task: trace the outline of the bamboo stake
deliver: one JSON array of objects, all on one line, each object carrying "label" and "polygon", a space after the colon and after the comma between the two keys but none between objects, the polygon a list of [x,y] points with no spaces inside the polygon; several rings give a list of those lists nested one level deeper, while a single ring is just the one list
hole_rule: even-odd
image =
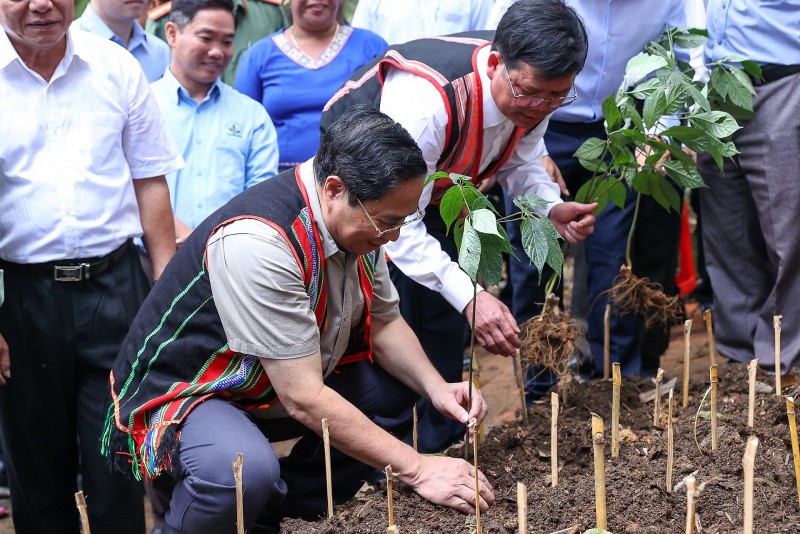
[{"label": "bamboo stake", "polygon": [[754,436],[750,436],[747,442],[743,458],[744,478],[744,504],[743,521],[744,525],[743,534],[753,534],[753,502],[754,474],[755,456],[757,447],[759,442],[758,438]]},{"label": "bamboo stake", "polygon": [[758,359],[754,358],[748,366],[749,389],[748,400],[748,418],[747,426],[751,428],[754,426],[755,391],[756,374],[758,363]]},{"label": "bamboo stake", "polygon": [[611,453],[612,458],[619,458],[619,433],[620,399],[620,391],[622,383],[620,366],[619,362],[614,362],[612,366],[613,374],[612,399],[612,413],[611,432],[612,436]]},{"label": "bamboo stake", "polygon": [[384,470],[386,475],[387,489],[387,497],[388,513],[389,529],[395,526],[394,514],[393,505],[393,483],[394,475],[392,471],[391,465],[387,465]]},{"label": "bamboo stake", "polygon": [[415,403],[412,408],[413,423],[412,434],[412,442],[414,450],[418,452],[418,415],[416,405]]},{"label": "bamboo stake", "polygon": [[519,392],[522,420],[524,425],[528,425],[528,418],[523,376],[524,374],[524,370],[522,366],[519,350],[517,350],[515,355],[517,372],[517,383]]},{"label": "bamboo stake", "polygon": [[81,530],[82,534],[90,534],[90,527],[88,518],[87,505],[83,491],[78,491],[75,495],[76,504],[79,512],[81,523]]},{"label": "bamboo stake", "polygon": [[696,481],[694,475],[689,475],[684,479],[687,489],[687,516],[685,534],[693,534],[695,521],[695,503]]},{"label": "bamboo stake", "polygon": [[237,528],[238,534],[245,534],[243,504],[243,492],[242,477],[243,457],[243,453],[237,453],[236,459],[234,460],[232,465],[234,477],[236,492]]},{"label": "bamboo stake", "polygon": [[656,379],[656,395],[654,401],[654,407],[653,426],[659,426],[660,424],[661,401],[662,391],[662,386],[664,371],[662,368],[659,368],[657,372]]},{"label": "bamboo stake", "polygon": [[690,337],[692,325],[692,319],[684,321],[684,358],[683,375],[682,408],[688,408],[688,403],[689,377],[690,355]]},{"label": "bamboo stake", "polygon": [[712,311],[708,308],[703,314],[706,327],[708,340],[710,360],[711,364],[713,365],[717,364],[717,355],[715,342],[713,330],[712,315]]},{"label": "bamboo stake", "polygon": [[558,483],[558,425],[559,403],[559,395],[555,392],[551,392],[551,484],[554,488]]},{"label": "bamboo stake", "polygon": [[527,516],[528,512],[527,497],[527,489],[525,484],[521,482],[517,482],[517,494],[518,516],[518,523],[519,527],[518,532],[520,534],[527,534]]},{"label": "bamboo stake", "polygon": [[607,303],[605,308],[604,317],[604,379],[609,379],[610,367],[610,315],[611,307],[610,303]]},{"label": "bamboo stake", "polygon": [[[475,502],[476,524],[476,534],[482,534],[480,507],[480,480],[479,476],[480,474],[478,466],[478,441],[480,440],[473,438],[473,451],[475,487]],[[477,424],[477,420],[474,418],[470,420],[468,427],[473,427]]]},{"label": "bamboo stake", "polygon": [[667,443],[667,457],[666,480],[666,489],[668,493],[673,493],[673,486],[672,482],[673,474],[674,452],[674,442],[672,417],[673,409],[673,404],[674,388],[670,388],[668,398],[668,404]]},{"label": "bamboo stake", "polygon": [[718,437],[717,414],[718,379],[718,368],[716,364],[712,364],[710,368],[711,396],[711,424],[712,446],[712,451],[718,450]]},{"label": "bamboo stake", "polygon": [[795,412],[795,405],[794,398],[786,396],[786,400],[787,410],[792,448],[794,462],[795,474],[798,497],[798,503],[800,503],[800,447],[798,444],[798,435]]},{"label": "bamboo stake", "polygon": [[602,418],[596,414],[592,412],[592,437],[594,458],[595,484],[596,527],[600,529],[607,530],[607,524],[606,497],[605,488],[604,446],[605,441],[604,434],[604,426]]},{"label": "bamboo stake", "polygon": [[775,371],[776,393],[777,396],[781,396],[781,339],[780,341],[781,333],[781,325],[782,315],[774,315],[773,318],[775,346]]},{"label": "bamboo stake", "polygon": [[325,462],[326,485],[327,491],[327,518],[333,518],[333,506],[332,483],[330,447],[329,423],[327,417],[321,420],[323,435],[324,452]]}]

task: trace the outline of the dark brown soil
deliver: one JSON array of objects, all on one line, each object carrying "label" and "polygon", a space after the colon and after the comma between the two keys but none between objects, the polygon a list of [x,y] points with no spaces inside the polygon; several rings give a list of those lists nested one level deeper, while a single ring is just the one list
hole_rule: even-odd
[{"label": "dark brown soil", "polygon": [[[590,412],[603,416],[606,428],[606,486],[608,509],[608,530],[616,534],[628,533],[651,534],[685,532],[686,490],[681,485],[671,494],[665,491],[667,431],[652,426],[653,402],[640,403],[639,394],[655,388],[649,381],[627,380],[622,387],[620,425],[635,433],[635,440],[621,445],[619,459],[610,459],[611,382],[597,381],[580,384],[563,403],[559,419],[559,486],[550,487],[550,403],[530,407],[527,427],[516,424],[494,427],[480,448],[480,466],[494,486],[497,502],[481,519],[483,533],[517,533],[516,481],[526,483],[528,490],[528,528],[530,533],[551,533],[577,525],[580,533],[595,526],[593,459],[590,431]],[[759,437],[755,472],[754,531],[761,534],[800,533],[800,510],[792,460],[785,401],[773,393],[757,394],[755,429],[746,428],[747,392],[747,369],[737,363],[719,371],[719,450],[711,452],[711,444],[708,397],[700,408],[699,404],[709,385],[697,383],[690,388],[689,409],[681,409],[680,378],[675,389],[674,428],[675,457],[673,483],[678,485],[686,475],[694,472],[699,484],[706,483],[697,505],[698,533],[742,533],[743,511],[742,455],[748,435]],[[334,518],[312,523],[289,519],[282,524],[282,533],[384,533],[388,524],[385,489],[337,507]],[[404,486],[394,492],[394,517],[402,533],[474,533],[476,518],[426,502]],[[799,385],[791,385],[782,392],[789,395],[800,395]],[[759,371],[759,381],[774,385],[774,379]],[[698,412],[697,439],[695,443],[695,419]]]}]

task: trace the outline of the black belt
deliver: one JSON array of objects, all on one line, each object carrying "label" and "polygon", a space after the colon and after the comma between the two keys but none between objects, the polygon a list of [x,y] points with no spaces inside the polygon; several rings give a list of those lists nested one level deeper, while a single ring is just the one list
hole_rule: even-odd
[{"label": "black belt", "polygon": [[122,245],[107,255],[100,257],[80,259],[67,259],[35,264],[22,264],[0,260],[0,267],[13,271],[28,273],[37,273],[50,277],[59,282],[77,282],[86,280],[99,275],[121,260],[132,246],[132,241],[129,239]]},{"label": "black belt", "polygon": [[761,66],[762,70],[762,74],[761,78],[751,77],[754,85],[759,86],[764,85],[794,74],[800,73],[800,65],[789,65],[765,64]]}]

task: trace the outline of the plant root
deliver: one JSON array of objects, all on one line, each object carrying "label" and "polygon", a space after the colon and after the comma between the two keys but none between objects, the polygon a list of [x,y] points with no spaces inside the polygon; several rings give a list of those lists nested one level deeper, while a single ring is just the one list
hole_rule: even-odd
[{"label": "plant root", "polygon": [[636,276],[628,266],[624,265],[620,269],[620,274],[614,279],[614,284],[607,292],[610,301],[614,302],[620,314],[637,313],[645,318],[645,328],[651,328],[660,325],[670,326],[679,323],[683,317],[683,311],[678,296],[668,296],[663,291],[663,287],[659,284],[653,283],[647,278],[641,278]]},{"label": "plant root", "polygon": [[559,298],[551,293],[547,298],[542,313],[528,320],[522,324],[523,335],[521,340],[520,355],[521,361],[524,368],[535,365],[552,370],[558,378],[558,388],[563,391],[573,381],[569,365],[570,359],[574,353],[578,342],[583,339],[584,335],[582,330],[575,319],[559,308]]}]

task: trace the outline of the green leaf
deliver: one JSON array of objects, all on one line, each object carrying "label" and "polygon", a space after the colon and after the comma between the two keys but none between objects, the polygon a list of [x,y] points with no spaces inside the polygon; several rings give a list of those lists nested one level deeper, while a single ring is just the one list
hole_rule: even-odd
[{"label": "green leaf", "polygon": [[426,178],[424,185],[426,185],[439,179],[448,177],[448,173],[447,173],[443,171],[436,171]]},{"label": "green leaf", "polygon": [[636,142],[645,143],[647,138],[645,134],[638,130],[630,129],[623,129],[616,132],[627,137]]},{"label": "green leaf", "polygon": [[477,276],[481,254],[481,243],[479,235],[472,226],[468,218],[464,221],[463,236],[458,257],[458,262],[461,267],[469,276],[474,283],[477,283]]},{"label": "green leaf", "polygon": [[688,82],[685,86],[688,93],[692,100],[704,111],[711,111],[711,106],[708,100],[704,94],[691,82]]},{"label": "green leaf", "polygon": [[666,111],[668,105],[666,97],[666,89],[661,88],[644,101],[645,102],[642,116],[644,120],[645,125],[648,129],[652,128]]},{"label": "green leaf", "polygon": [[660,205],[669,212],[670,208],[679,214],[682,206],[682,198],[673,186],[669,183],[667,179],[653,172],[650,178],[651,182],[651,191],[650,196]]},{"label": "green leaf", "polygon": [[467,206],[473,211],[484,208],[490,209],[494,211],[494,207],[486,196],[478,190],[471,181],[467,181],[460,184]]},{"label": "green leaf", "polygon": [[760,65],[755,62],[751,60],[744,60],[740,62],[740,63],[745,72],[751,76],[761,78],[762,76],[762,70]]},{"label": "green leaf", "polygon": [[574,154],[574,157],[581,159],[591,160],[600,158],[605,150],[606,144],[606,140],[593,137],[588,139],[578,148]]},{"label": "green leaf", "polygon": [[588,198],[589,193],[594,189],[599,179],[600,178],[596,177],[589,180],[581,186],[575,196],[575,201],[581,203],[589,203]]},{"label": "green leaf", "polygon": [[609,188],[609,198],[618,208],[623,209],[625,205],[627,194],[627,189],[623,183],[615,179],[610,179],[610,181],[617,182]]},{"label": "green leaf", "polygon": [[458,186],[452,186],[445,192],[440,201],[440,215],[446,227],[446,231],[449,233],[450,226],[461,214],[463,207],[463,198],[460,190]]},{"label": "green leaf", "polygon": [[503,252],[507,252],[510,247],[507,240],[504,241],[499,235],[485,234],[479,234],[481,245],[481,254],[478,271],[478,275],[489,285],[498,285],[502,278],[503,264]]},{"label": "green leaf", "polygon": [[709,84],[714,91],[723,99],[727,99],[729,87],[729,79],[723,74],[725,69],[719,68],[715,68],[711,70]]},{"label": "green leaf", "polygon": [[605,99],[602,104],[602,110],[606,123],[606,129],[613,129],[622,119],[622,114],[618,108],[613,94]]},{"label": "green leaf", "polygon": [[523,219],[521,226],[523,248],[530,259],[531,263],[536,267],[539,273],[539,282],[541,283],[542,270],[545,264],[550,265],[559,274],[563,265],[563,255],[558,241],[559,237],[557,232],[548,218],[544,217],[532,217]]},{"label": "green leaf", "polygon": [[717,138],[724,138],[729,136],[736,132],[740,127],[735,120],[727,113],[720,111],[713,111],[694,114],[689,117],[689,121],[693,126],[701,128],[711,135]]},{"label": "green leaf", "polygon": [[587,159],[579,158],[579,163],[586,169],[594,173],[600,173],[607,172],[608,168],[607,164],[603,161],[599,159],[593,159],[589,160]]},{"label": "green leaf", "polygon": [[697,139],[705,135],[701,129],[684,126],[675,126],[665,130],[660,133],[661,136],[670,138],[682,142],[689,140]]},{"label": "green leaf", "polygon": [[457,251],[460,252],[460,249],[463,238],[464,229],[464,225],[465,219],[461,219],[456,222],[453,228],[453,232],[454,238],[456,245]]},{"label": "green leaf", "polygon": [[688,49],[697,47],[706,45],[705,44],[708,40],[707,36],[691,34],[678,34],[674,36],[674,42],[677,46]]},{"label": "green leaf", "polygon": [[637,85],[628,91],[629,94],[640,100],[643,100],[651,95],[661,86],[661,82],[656,77],[645,81]]},{"label": "green leaf", "polygon": [[735,105],[744,109],[749,110],[754,109],[752,104],[755,93],[751,80],[741,70],[733,68],[729,71],[725,71],[725,77],[729,79],[728,96],[729,100]]},{"label": "green leaf", "polygon": [[668,67],[668,63],[665,58],[644,53],[639,53],[628,61],[625,72],[625,78],[629,84],[634,83],[660,68]]},{"label": "green leaf", "polygon": [[500,235],[497,228],[497,221],[493,212],[488,209],[478,209],[470,214],[468,218],[473,228],[478,232],[484,234],[493,234],[498,236]]},{"label": "green leaf", "polygon": [[514,205],[522,209],[530,211],[545,210],[552,203],[534,194],[528,194],[526,195],[516,197],[513,201]]},{"label": "green leaf", "polygon": [[673,160],[665,161],[663,165],[670,177],[682,188],[694,189],[706,186],[701,176],[693,163],[688,164]]}]

